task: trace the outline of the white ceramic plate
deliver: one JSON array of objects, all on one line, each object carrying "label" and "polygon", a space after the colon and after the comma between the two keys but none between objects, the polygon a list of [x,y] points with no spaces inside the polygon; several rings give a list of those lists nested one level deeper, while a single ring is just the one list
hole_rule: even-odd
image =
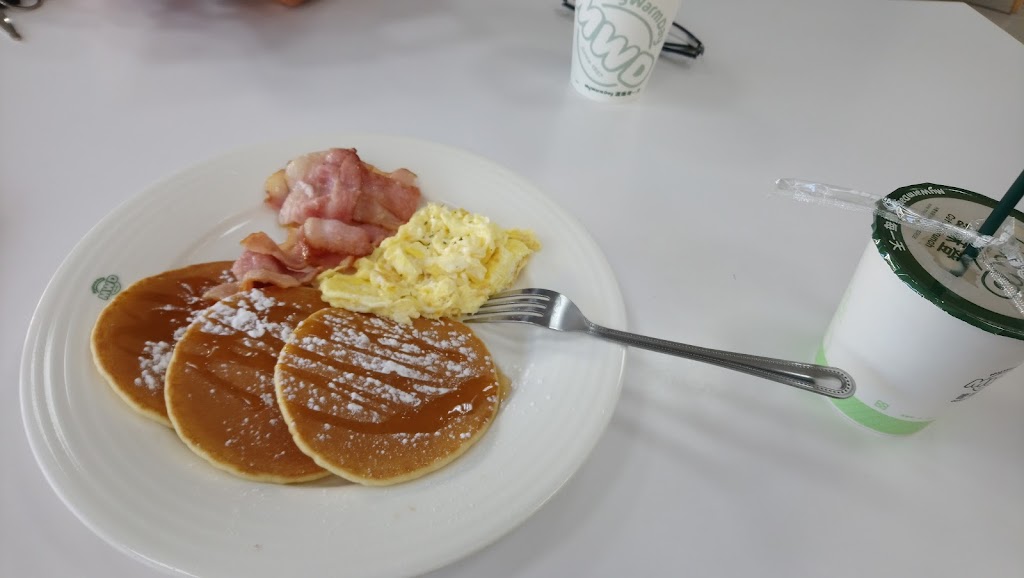
[{"label": "white ceramic plate", "polygon": [[22,412],[32,449],[51,486],[82,521],[111,544],[137,558],[168,571],[201,576],[284,576],[309,575],[396,576],[422,573],[454,561],[490,543],[523,522],[570,478],[596,443],[609,420],[619,394],[625,353],[623,348],[590,338],[519,325],[474,325],[513,384],[513,392],[486,436],[454,464],[417,481],[388,488],[367,488],[331,479],[304,485],[282,486],[244,481],[213,468],[179,442],[174,432],[133,412],[111,391],[92,365],[89,334],[115,280],[123,287],[141,278],[190,263],[236,258],[240,238],[262,229],[281,239],[272,211],[262,206],[262,180],[296,155],[333,146],[356,147],[365,160],[389,171],[402,166],[417,172],[424,197],[484,214],[503,226],[534,229],[543,244],[517,283],[565,291],[595,322],[625,328],[624,306],[613,273],[596,244],[576,221],[523,179],[491,162],[445,146],[401,138],[365,135],[345,135],[264,145],[230,154],[181,172],[123,204],[90,231],[63,263],[44,293],[31,324],[21,369]]}]

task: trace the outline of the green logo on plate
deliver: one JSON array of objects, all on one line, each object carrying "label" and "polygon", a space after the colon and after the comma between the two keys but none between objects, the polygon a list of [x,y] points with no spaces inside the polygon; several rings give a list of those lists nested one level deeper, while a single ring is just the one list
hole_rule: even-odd
[{"label": "green logo on plate", "polygon": [[874,405],[878,408],[882,410],[888,409],[889,405],[889,404],[884,402],[880,400],[877,400]]},{"label": "green logo on plate", "polygon": [[121,285],[118,276],[113,274],[96,279],[91,287],[92,293],[97,295],[102,300],[107,300],[112,296],[118,293],[121,289]]}]

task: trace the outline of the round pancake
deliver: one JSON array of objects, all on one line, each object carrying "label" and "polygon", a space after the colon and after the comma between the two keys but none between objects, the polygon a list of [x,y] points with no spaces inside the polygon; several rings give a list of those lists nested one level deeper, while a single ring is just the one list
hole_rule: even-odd
[{"label": "round pancake", "polygon": [[216,300],[206,300],[201,297],[207,290],[232,279],[230,260],[192,265],[139,280],[117,295],[101,312],[91,335],[91,348],[96,366],[117,394],[132,407],[147,417],[170,427],[164,397],[164,375],[175,343],[190,322],[193,315],[213,304]]},{"label": "round pancake", "polygon": [[405,325],[369,314],[355,313],[340,309],[323,309],[300,323],[291,341],[282,349],[275,372],[276,398],[296,444],[320,465],[345,479],[367,485],[389,485],[420,477],[455,460],[486,432],[498,410],[502,386],[488,350],[466,325],[447,319],[416,319]]},{"label": "round pancake", "polygon": [[326,306],[315,288],[255,289],[223,299],[199,314],[179,341],[167,371],[165,393],[169,417],[181,439],[194,451],[217,467],[247,479],[279,483],[301,482],[323,477],[328,474],[296,447],[278,408],[273,382],[274,368],[280,349],[298,324],[310,314]]}]

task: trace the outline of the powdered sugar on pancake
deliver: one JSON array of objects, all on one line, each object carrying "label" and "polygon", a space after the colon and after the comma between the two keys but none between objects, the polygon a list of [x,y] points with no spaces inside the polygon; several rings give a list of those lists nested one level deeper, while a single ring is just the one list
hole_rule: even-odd
[{"label": "powdered sugar on pancake", "polygon": [[[477,351],[467,346],[470,336],[454,330],[438,329],[420,330],[410,325],[402,325],[375,317],[368,318],[364,332],[357,331],[347,325],[344,317],[329,311],[322,314],[321,321],[333,327],[329,339],[313,335],[302,335],[294,344],[300,349],[283,352],[279,363],[299,370],[332,377],[318,383],[314,381],[300,386],[289,373],[284,376],[281,392],[290,401],[305,400],[308,409],[359,422],[380,423],[452,391],[454,384],[473,375],[478,356]],[[426,352],[410,341],[421,342],[434,350]],[[396,377],[409,387],[396,387]]]},{"label": "powdered sugar on pancake", "polygon": [[164,377],[173,352],[173,345],[163,341],[146,341],[143,353],[139,358],[140,370],[140,376],[133,381],[136,386],[144,386],[152,391],[162,387],[164,383]]},{"label": "powdered sugar on pancake", "polygon": [[[146,341],[142,354],[138,357],[140,374],[134,381],[134,385],[154,391],[163,387],[167,369],[173,354],[174,346],[181,338],[201,310],[191,312],[184,323],[175,330],[172,341]],[[189,292],[186,298],[187,310],[204,300],[197,294],[187,282],[180,285]],[[163,310],[183,310],[179,306],[171,304],[159,307]],[[221,275],[221,279],[230,274],[228,271]]]},{"label": "powdered sugar on pancake", "polygon": [[200,315],[199,324],[201,332],[218,335],[228,335],[238,332],[247,334],[250,338],[259,339],[268,333],[282,341],[288,341],[294,328],[286,324],[266,321],[261,313],[279,304],[277,300],[258,289],[252,289],[239,298],[230,302],[220,301],[209,308]]}]

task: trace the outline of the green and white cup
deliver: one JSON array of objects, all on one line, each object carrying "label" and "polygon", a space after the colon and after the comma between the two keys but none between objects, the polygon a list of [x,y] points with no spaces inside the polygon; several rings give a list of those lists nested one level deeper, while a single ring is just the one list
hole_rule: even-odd
[{"label": "green and white cup", "polygon": [[604,102],[625,102],[637,98],[648,82],[663,45],[671,28],[680,0],[577,0],[575,8],[572,65],[570,77],[571,83],[578,92],[591,99]]},{"label": "green and white cup", "polygon": [[[973,263],[961,277],[953,273],[961,270],[960,255],[967,246],[950,236],[925,232],[875,216],[871,241],[866,249],[825,336],[818,362],[839,367],[851,373],[858,384],[854,398],[832,401],[841,412],[856,422],[877,431],[890,434],[916,433],[1024,362],[1024,319],[992,275]],[[985,219],[997,202],[971,191],[941,185],[921,184],[898,189],[887,196],[930,218],[962,226]],[[1015,284],[1022,282],[1008,265],[1000,273]],[[1011,217],[1024,224],[1024,214],[1014,210]]]}]

